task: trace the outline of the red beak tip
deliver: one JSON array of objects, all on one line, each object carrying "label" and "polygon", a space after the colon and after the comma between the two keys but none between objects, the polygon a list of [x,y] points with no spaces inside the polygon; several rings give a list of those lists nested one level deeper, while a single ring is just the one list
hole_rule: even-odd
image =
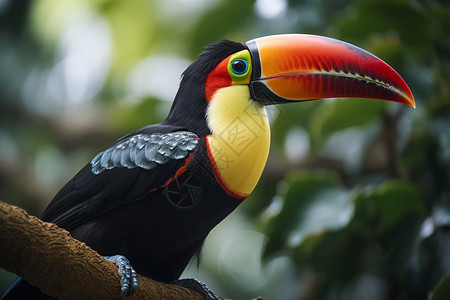
[{"label": "red beak tip", "polygon": [[411,97],[409,97],[407,98],[407,102],[406,104],[414,108],[415,110],[416,108],[416,104],[413,96],[412,95],[411,93]]}]

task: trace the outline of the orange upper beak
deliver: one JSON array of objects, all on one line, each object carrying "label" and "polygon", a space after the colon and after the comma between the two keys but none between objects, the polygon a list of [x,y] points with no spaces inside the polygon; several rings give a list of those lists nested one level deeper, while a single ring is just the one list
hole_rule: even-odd
[{"label": "orange upper beak", "polygon": [[253,99],[267,105],[272,104],[324,98],[344,97],[381,99],[403,103],[415,107],[413,95],[404,80],[388,64],[365,50],[344,42],[329,38],[311,35],[296,34],[268,36],[252,40],[246,43],[252,57],[253,74],[250,84],[250,88]]}]

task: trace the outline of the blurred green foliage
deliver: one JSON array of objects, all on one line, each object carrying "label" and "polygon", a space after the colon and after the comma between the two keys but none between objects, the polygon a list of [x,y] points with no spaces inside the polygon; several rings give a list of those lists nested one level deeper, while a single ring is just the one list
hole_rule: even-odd
[{"label": "blurred green foliage", "polygon": [[[97,152],[125,133],[146,125],[162,121],[167,113],[182,71],[206,45],[225,38],[244,42],[255,37],[279,33],[312,33],[338,38],[362,47],[383,59],[401,74],[413,91],[417,110],[394,103],[356,99],[351,100],[315,101],[272,108],[272,148],[268,164],[257,188],[236,212],[214,230],[204,249],[204,259],[198,272],[193,268],[187,272],[206,282],[220,294],[237,299],[262,296],[268,299],[450,299],[450,3],[437,0],[259,0],[255,1],[221,0],[141,0],[125,1],[103,0],[28,0],[20,1],[0,0],[0,200],[16,204],[38,216],[59,188]],[[5,290],[15,276],[2,271],[0,275],[0,291]]]}]

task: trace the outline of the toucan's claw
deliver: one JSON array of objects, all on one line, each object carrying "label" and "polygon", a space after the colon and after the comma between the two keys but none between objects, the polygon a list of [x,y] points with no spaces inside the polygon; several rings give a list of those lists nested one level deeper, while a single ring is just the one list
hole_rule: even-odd
[{"label": "toucan's claw", "polygon": [[125,296],[128,296],[135,292],[138,287],[138,283],[135,271],[127,258],[121,255],[115,255],[113,256],[105,256],[105,260],[106,259],[115,263],[118,268],[118,272],[121,277],[121,282],[120,280],[121,288],[121,295],[116,299],[120,299]]},{"label": "toucan's claw", "polygon": [[207,300],[221,300],[221,298],[214,294],[214,292],[206,286],[206,284],[194,278],[188,278],[184,279],[181,279],[173,281],[172,284],[192,289],[197,291],[202,294],[205,298]]}]

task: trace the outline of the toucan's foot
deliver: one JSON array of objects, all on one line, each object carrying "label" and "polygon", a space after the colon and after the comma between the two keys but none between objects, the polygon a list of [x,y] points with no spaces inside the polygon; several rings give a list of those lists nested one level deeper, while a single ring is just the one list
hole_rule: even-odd
[{"label": "toucan's foot", "polygon": [[135,292],[138,286],[138,283],[135,270],[132,267],[128,259],[121,255],[116,255],[112,256],[105,256],[106,259],[111,261],[115,263],[118,267],[118,272],[121,277],[121,296],[117,299],[121,299],[124,295],[125,296],[131,295],[134,291]]},{"label": "toucan's foot", "polygon": [[204,295],[206,300],[221,300],[221,298],[215,295],[213,291],[207,287],[205,283],[194,278],[187,278],[185,279],[181,279],[173,281],[172,284],[192,289],[197,291]]}]

